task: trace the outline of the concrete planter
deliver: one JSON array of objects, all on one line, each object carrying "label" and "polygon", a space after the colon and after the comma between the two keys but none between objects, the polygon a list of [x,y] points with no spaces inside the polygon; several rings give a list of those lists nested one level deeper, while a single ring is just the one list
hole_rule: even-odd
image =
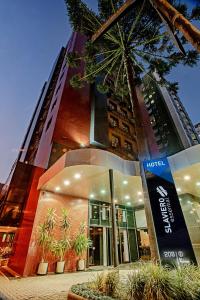
[{"label": "concrete planter", "polygon": [[78,266],[77,267],[78,271],[84,271],[85,269],[85,260],[83,259],[79,259],[78,262]]},{"label": "concrete planter", "polygon": [[56,273],[59,274],[64,273],[65,261],[58,261],[56,264]]},{"label": "concrete planter", "polygon": [[70,291],[68,294],[67,299],[68,300],[87,300],[87,299],[75,294]]},{"label": "concrete planter", "polygon": [[38,275],[46,275],[48,270],[48,262],[40,262],[38,267],[37,274]]}]

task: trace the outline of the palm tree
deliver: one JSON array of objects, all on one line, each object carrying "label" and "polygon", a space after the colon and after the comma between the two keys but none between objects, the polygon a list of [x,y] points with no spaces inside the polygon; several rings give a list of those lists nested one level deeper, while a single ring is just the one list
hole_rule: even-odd
[{"label": "palm tree", "polygon": [[[65,0],[67,7],[68,13],[73,29],[84,34],[89,39],[85,46],[85,52],[80,55],[77,53],[70,53],[67,58],[70,66],[77,67],[82,59],[85,63],[85,70],[84,74],[77,74],[71,78],[71,85],[75,87],[81,87],[86,83],[94,83],[97,76],[101,78],[101,82],[98,86],[99,91],[107,93],[108,91],[121,100],[127,102],[131,109],[135,118],[135,126],[138,145],[138,151],[143,158],[148,158],[148,153],[157,155],[156,143],[142,96],[140,86],[141,81],[140,77],[143,73],[156,70],[162,76],[168,74],[172,68],[181,63],[185,65],[193,66],[197,63],[199,56],[197,52],[187,47],[185,56],[177,51],[168,34],[160,18],[148,0],[136,1],[133,9],[124,16],[113,26],[94,45],[91,41],[92,35],[104,24],[106,20],[122,6],[124,2],[123,0],[98,0],[98,14],[92,11],[80,0]],[[170,1],[184,16],[189,14],[186,5],[175,5],[176,1],[172,0]],[[187,40],[182,36],[180,36],[182,43],[187,45]],[[188,17],[194,17],[194,12]]]}]

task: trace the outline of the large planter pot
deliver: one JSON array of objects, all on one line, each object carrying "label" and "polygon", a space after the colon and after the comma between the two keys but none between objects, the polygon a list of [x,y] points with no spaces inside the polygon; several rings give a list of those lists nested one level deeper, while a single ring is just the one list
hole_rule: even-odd
[{"label": "large planter pot", "polygon": [[38,267],[37,274],[38,275],[46,275],[48,270],[48,262],[40,262]]},{"label": "large planter pot", "polygon": [[56,264],[56,273],[59,274],[64,273],[65,261],[58,261]]},{"label": "large planter pot", "polygon": [[84,271],[85,269],[85,260],[83,259],[79,259],[78,262],[78,269],[77,267],[78,271]]},{"label": "large planter pot", "polygon": [[67,296],[67,300],[87,300],[87,299],[75,294],[70,291]]}]

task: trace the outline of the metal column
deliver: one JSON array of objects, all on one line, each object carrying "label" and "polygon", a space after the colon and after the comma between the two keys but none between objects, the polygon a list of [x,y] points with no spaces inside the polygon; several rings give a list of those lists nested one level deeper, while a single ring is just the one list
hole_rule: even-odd
[{"label": "metal column", "polygon": [[114,199],[114,187],[113,174],[113,170],[111,169],[109,169],[109,178],[110,186],[111,204],[111,210],[112,228],[112,237],[113,253],[113,257],[114,267],[117,267],[119,264],[118,250],[117,237],[117,230],[116,215],[116,211]]}]

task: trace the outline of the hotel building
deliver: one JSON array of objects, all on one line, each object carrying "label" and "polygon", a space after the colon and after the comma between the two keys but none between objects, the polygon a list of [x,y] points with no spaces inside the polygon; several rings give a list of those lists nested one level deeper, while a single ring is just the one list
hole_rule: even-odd
[{"label": "hotel building", "polygon": [[[161,255],[158,245],[158,234],[155,223],[155,216],[152,209],[139,151],[136,136],[135,118],[130,109],[129,105],[122,103],[111,94],[105,95],[100,94],[94,85],[74,90],[70,85],[70,78],[77,73],[77,69],[70,68],[66,61],[66,53],[73,51],[83,52],[85,38],[75,33],[68,42],[67,47],[61,49],[48,80],[44,85],[20,151],[9,178],[1,193],[0,219],[1,231],[1,245],[9,245],[11,249],[9,264],[15,271],[25,276],[35,274],[40,258],[40,250],[36,241],[38,224],[43,220],[48,208],[55,207],[58,213],[63,206],[70,211],[72,232],[75,233],[81,221],[86,222],[88,235],[93,242],[87,254],[87,266],[102,265],[106,266],[118,263],[126,263],[141,260],[159,259]],[[145,102],[149,114],[159,151],[154,159],[159,159],[167,156],[178,196],[187,229],[189,243],[191,243],[197,261],[200,262],[200,238],[198,233],[200,226],[200,146],[192,125],[186,113],[176,95],[169,95],[158,83],[144,80],[144,84],[148,84],[152,89],[151,94],[144,89]],[[66,270],[75,270],[77,257],[70,252],[67,258]],[[116,238],[113,237],[113,219],[116,227]],[[183,111],[186,117],[185,124],[179,114]],[[115,238],[115,252],[113,256],[113,242]],[[53,271],[53,261],[48,271]],[[82,72],[84,66],[82,64],[79,71]]]}]

